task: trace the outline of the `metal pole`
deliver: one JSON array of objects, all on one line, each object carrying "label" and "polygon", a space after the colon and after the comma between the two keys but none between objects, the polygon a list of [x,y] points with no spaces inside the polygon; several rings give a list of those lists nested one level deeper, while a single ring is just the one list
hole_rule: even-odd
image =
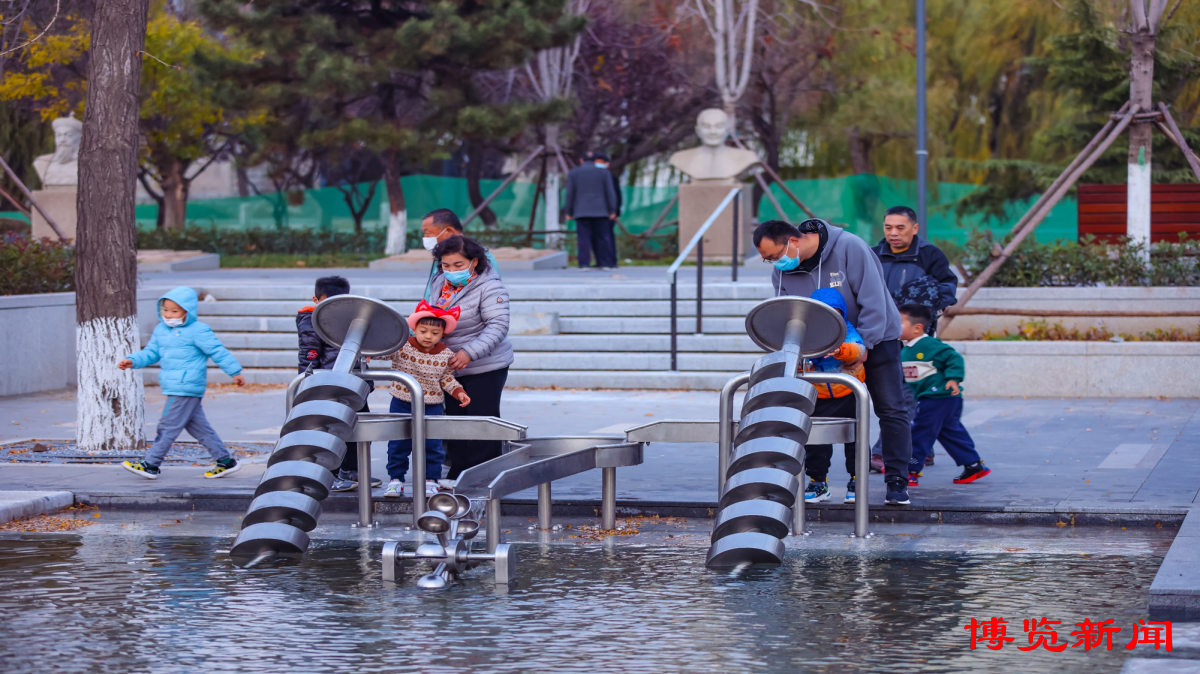
[{"label": "metal pole", "polygon": [[548,530],[552,528],[552,507],[551,483],[547,482],[538,485],[538,518],[539,528],[543,530]]},{"label": "metal pole", "polygon": [[677,275],[672,273],[670,288],[670,367],[671,371],[678,371],[677,360]]},{"label": "metal pole", "polygon": [[359,520],[357,525],[361,528],[374,527],[371,479],[371,457],[370,452],[371,442],[357,442],[358,462],[358,483],[357,488]]},{"label": "metal pole", "polygon": [[855,527],[855,536],[861,538],[868,537],[867,529],[869,522],[869,502],[870,448],[869,437],[870,397],[865,385],[856,380],[851,387],[856,397],[855,464],[856,468]]},{"label": "metal pole", "polygon": [[333,367],[333,372],[350,373],[358,361],[362,341],[369,326],[369,322],[361,318],[355,318],[351,322]]},{"label": "metal pole", "polygon": [[749,382],[750,372],[744,372],[728,380],[721,390],[719,401],[718,441],[718,492],[719,496],[723,495],[728,467],[731,459],[733,439],[733,397],[738,389]]},{"label": "metal pole", "polygon": [[738,264],[739,222],[741,194],[740,191],[733,201],[732,224],[732,239],[731,278],[732,282],[737,282],[738,270]]},{"label": "metal pole", "polygon": [[602,470],[602,528],[605,530],[611,530],[615,529],[616,472],[616,467],[604,467]]},{"label": "metal pole", "polygon": [[495,553],[501,537],[501,503],[499,499],[490,499],[486,506],[486,549],[488,553]]},{"label": "metal pole", "polygon": [[426,498],[424,486],[426,477],[425,466],[425,440],[426,436],[424,395],[422,386],[416,378],[406,373],[393,370],[364,372],[360,375],[364,378],[379,381],[391,381],[400,383],[407,388],[412,399],[412,410],[410,418],[410,437],[413,445],[411,454],[413,495],[413,527],[417,526],[417,521],[426,510]]},{"label": "metal pole", "polygon": [[703,270],[703,237],[698,241],[697,250],[696,297],[696,315],[695,334],[699,335],[703,334],[702,323]]},{"label": "metal pole", "polygon": [[927,164],[928,154],[926,144],[927,129],[926,80],[926,19],[925,0],[916,0],[916,38],[917,80],[917,127],[916,131],[917,139],[916,161],[917,167],[917,213],[918,223],[923,227],[927,227],[926,211],[927,199]]},{"label": "metal pole", "polygon": [[804,497],[805,489],[805,471],[803,467],[797,476],[799,483],[799,490],[793,510],[792,534],[797,536],[805,534],[805,501]]}]

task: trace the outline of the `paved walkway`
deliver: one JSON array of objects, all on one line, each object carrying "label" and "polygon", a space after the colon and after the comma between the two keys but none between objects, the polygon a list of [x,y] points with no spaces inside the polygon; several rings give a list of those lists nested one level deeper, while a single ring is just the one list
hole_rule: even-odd
[{"label": "paved walkway", "polygon": [[[957,469],[939,447],[936,466],[927,467],[921,486],[911,490],[914,505],[1030,512],[1181,513],[1196,503],[1200,482],[1200,399],[1020,399],[968,398],[964,419],[993,474],[971,485],[953,485]],[[614,434],[654,419],[715,419],[717,394],[705,392],[652,392],[511,390],[504,395],[504,418],[529,426],[529,435]],[[203,480],[201,467],[167,467],[159,481],[146,481],[111,465],[48,465],[0,463],[0,490],[62,490],[136,495],[216,493],[250,495],[265,465],[260,460],[225,480]],[[618,497],[623,501],[711,504],[716,498],[716,448],[714,444],[653,444],[647,447],[644,465],[618,470]],[[209,419],[227,441],[274,442],[282,416],[282,388],[244,394],[225,386],[206,397],[205,408]],[[68,439],[74,436],[74,400],[68,392],[0,398],[0,443],[20,439]],[[590,473],[554,483],[555,499],[599,499],[599,475]],[[830,479],[835,502],[840,502],[846,478],[837,460]],[[149,387],[147,419],[154,422],[161,412],[163,397]],[[372,474],[384,475],[386,444],[374,443]],[[884,489],[879,475],[871,477],[872,503],[881,502]],[[374,393],[371,409],[386,410],[387,392]],[[8,452],[0,448],[0,462]]]}]

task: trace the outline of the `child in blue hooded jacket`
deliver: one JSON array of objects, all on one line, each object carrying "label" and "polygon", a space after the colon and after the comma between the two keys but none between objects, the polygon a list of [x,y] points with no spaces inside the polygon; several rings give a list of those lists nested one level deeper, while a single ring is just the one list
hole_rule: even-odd
[{"label": "child in blue hooded jacket", "polygon": [[145,348],[118,362],[119,369],[141,368],[160,363],[159,381],[164,395],[168,396],[153,444],[142,461],[121,463],[127,470],[150,479],[158,479],[161,464],[178,435],[185,429],[209,451],[216,465],[204,474],[205,478],[218,478],[228,476],[240,468],[205,416],[201,404],[207,385],[207,362],[210,357],[239,386],[245,385],[241,367],[235,358],[220,342],[209,326],[196,320],[198,296],[190,287],[176,287],[160,297],[157,304],[160,320]]},{"label": "child in blue hooded jacket", "polygon": [[[838,349],[825,356],[811,361],[807,371],[835,372],[849,375],[865,383],[865,345],[854,325],[846,318],[846,303],[840,291],[830,288],[823,288],[815,291],[811,297],[834,308],[842,316],[846,326],[846,337]],[[805,501],[809,503],[824,502],[831,496],[828,486],[828,474],[832,461],[833,445],[815,445],[806,445],[805,466],[809,481],[804,494]],[[857,413],[856,399],[849,387],[839,384],[816,384],[818,396],[812,417],[828,417],[855,418]],[[850,477],[844,503],[855,503],[856,488],[853,444],[845,444],[844,449],[846,469]]]}]

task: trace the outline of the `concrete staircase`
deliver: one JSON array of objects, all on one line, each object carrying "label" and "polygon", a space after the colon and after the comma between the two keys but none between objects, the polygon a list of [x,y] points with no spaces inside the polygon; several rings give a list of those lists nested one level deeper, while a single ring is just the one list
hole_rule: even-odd
[{"label": "concrete staircase", "polygon": [[[768,283],[705,283],[702,325],[705,334],[695,335],[695,284],[679,285],[678,372],[670,371],[669,286],[664,283],[625,282],[580,284],[516,283],[509,285],[513,316],[557,313],[558,334],[520,334],[533,321],[515,320],[510,337],[516,353],[508,381],[509,387],[647,389],[719,389],[733,373],[747,370],[762,353],[744,333],[744,317],[750,307],[772,294]],[[199,317],[212,328],[243,365],[248,383],[288,383],[296,374],[297,345],[295,317],[297,310],[310,303],[311,285],[274,287],[216,286],[202,288]],[[355,292],[382,299],[407,315],[421,297],[422,287],[415,285],[356,286]],[[210,372],[211,382],[225,382],[230,379],[214,367]],[[157,370],[148,369],[147,383],[157,381]]]}]

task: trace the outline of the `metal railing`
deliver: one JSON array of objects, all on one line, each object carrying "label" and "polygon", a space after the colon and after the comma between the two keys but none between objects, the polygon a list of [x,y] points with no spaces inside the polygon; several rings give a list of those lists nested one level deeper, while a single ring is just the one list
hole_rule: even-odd
[{"label": "metal railing", "polygon": [[677,271],[689,254],[695,249],[697,254],[696,291],[696,316],[695,335],[703,335],[702,320],[703,282],[703,237],[732,201],[734,205],[732,216],[731,280],[736,283],[738,271],[738,252],[740,205],[742,187],[734,187],[716,208],[694,235],[667,271],[670,284],[670,371],[678,371],[678,350]]}]

